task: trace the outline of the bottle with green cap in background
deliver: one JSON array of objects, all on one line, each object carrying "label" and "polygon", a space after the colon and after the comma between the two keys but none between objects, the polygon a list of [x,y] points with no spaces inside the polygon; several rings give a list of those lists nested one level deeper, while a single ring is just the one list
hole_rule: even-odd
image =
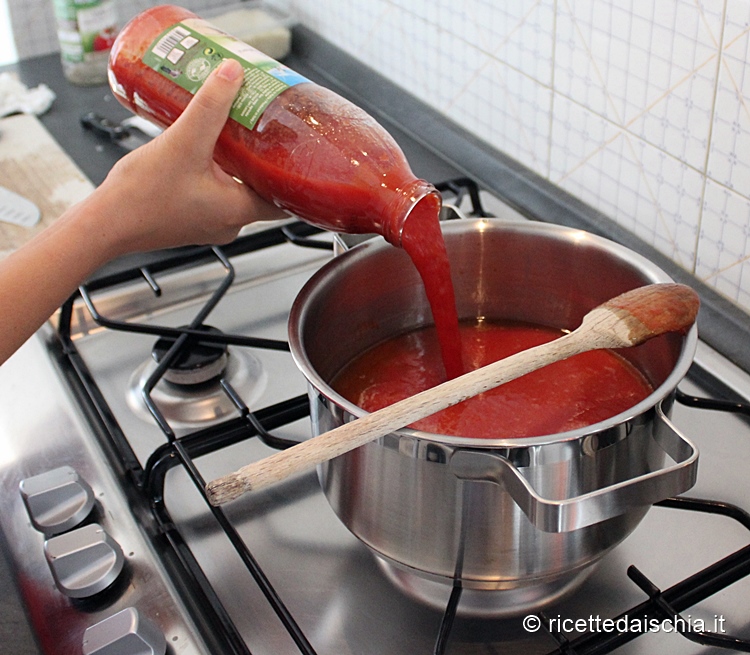
[{"label": "bottle with green cap in background", "polygon": [[110,50],[117,33],[117,15],[114,0],[54,0],[63,71],[66,77],[71,83],[82,86],[91,86],[105,83],[107,79],[107,63]]}]

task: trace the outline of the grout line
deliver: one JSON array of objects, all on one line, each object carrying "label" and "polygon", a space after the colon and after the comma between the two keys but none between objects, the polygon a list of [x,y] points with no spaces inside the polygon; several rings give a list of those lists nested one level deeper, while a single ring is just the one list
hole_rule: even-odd
[{"label": "grout line", "polygon": [[713,100],[709,117],[709,128],[707,136],[707,144],[702,174],[702,184],[698,217],[698,221],[695,238],[695,243],[692,273],[696,275],[701,241],[700,235],[703,223],[708,177],[708,169],[711,153],[714,124],[717,108],[720,80],[723,63],[724,51],[724,39],[726,31],[727,7],[728,0],[724,0],[721,20],[716,68],[713,93]]}]

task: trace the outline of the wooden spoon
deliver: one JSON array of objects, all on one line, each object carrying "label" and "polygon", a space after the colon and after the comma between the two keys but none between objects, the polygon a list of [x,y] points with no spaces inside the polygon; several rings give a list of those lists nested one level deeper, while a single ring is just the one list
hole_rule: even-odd
[{"label": "wooden spoon", "polygon": [[634,346],[663,333],[686,330],[694,323],[699,307],[699,298],[691,288],[679,284],[664,283],[644,286],[617,296],[589,312],[577,329],[553,341],[520,352],[419,393],[265,458],[209,483],[205,489],[212,505],[220,505],[236,498],[248,491],[260,489],[329,460],[441,410],[552,363],[589,350]]}]

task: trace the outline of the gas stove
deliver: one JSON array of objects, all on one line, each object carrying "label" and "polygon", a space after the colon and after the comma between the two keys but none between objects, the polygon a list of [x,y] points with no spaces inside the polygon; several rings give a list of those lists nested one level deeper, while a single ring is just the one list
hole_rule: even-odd
[{"label": "gas stove", "polygon": [[[429,604],[418,598],[339,522],[322,493],[315,473],[303,474],[217,509],[206,502],[204,483],[310,436],[306,383],[291,359],[286,342],[286,319],[294,297],[311,274],[350,242],[291,220],[250,228],[230,247],[183,249],[132,266],[120,263],[83,287],[49,324],[0,369],[0,485],[5,508],[0,521],[32,625],[44,653],[304,654],[493,653],[715,653],[717,648],[750,652],[747,612],[750,595],[750,510],[745,472],[750,468],[749,376],[701,342],[690,375],[680,386],[672,420],[701,450],[697,484],[688,494],[653,506],[637,529],[598,564],[580,588],[549,606],[492,616],[475,610],[459,585],[434,588]],[[447,200],[446,221],[467,214],[511,217],[514,212],[463,179],[441,185]]]}]

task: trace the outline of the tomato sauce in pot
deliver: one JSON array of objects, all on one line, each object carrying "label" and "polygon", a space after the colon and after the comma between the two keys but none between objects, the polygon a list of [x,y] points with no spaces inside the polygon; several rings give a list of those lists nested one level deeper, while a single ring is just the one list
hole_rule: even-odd
[{"label": "tomato sauce in pot", "polygon": [[[648,396],[654,389],[637,368],[614,351],[598,350],[580,354],[541,369],[437,413],[410,426],[431,433],[464,437],[493,439],[516,438],[555,434],[587,426],[605,420],[630,408]],[[444,381],[444,373],[434,327],[427,327],[406,333],[377,344],[348,364],[333,380],[332,387],[346,399],[370,413]],[[511,322],[482,321],[460,324],[460,337],[464,364],[469,371],[521,351],[562,336],[562,331],[543,326]]]}]

